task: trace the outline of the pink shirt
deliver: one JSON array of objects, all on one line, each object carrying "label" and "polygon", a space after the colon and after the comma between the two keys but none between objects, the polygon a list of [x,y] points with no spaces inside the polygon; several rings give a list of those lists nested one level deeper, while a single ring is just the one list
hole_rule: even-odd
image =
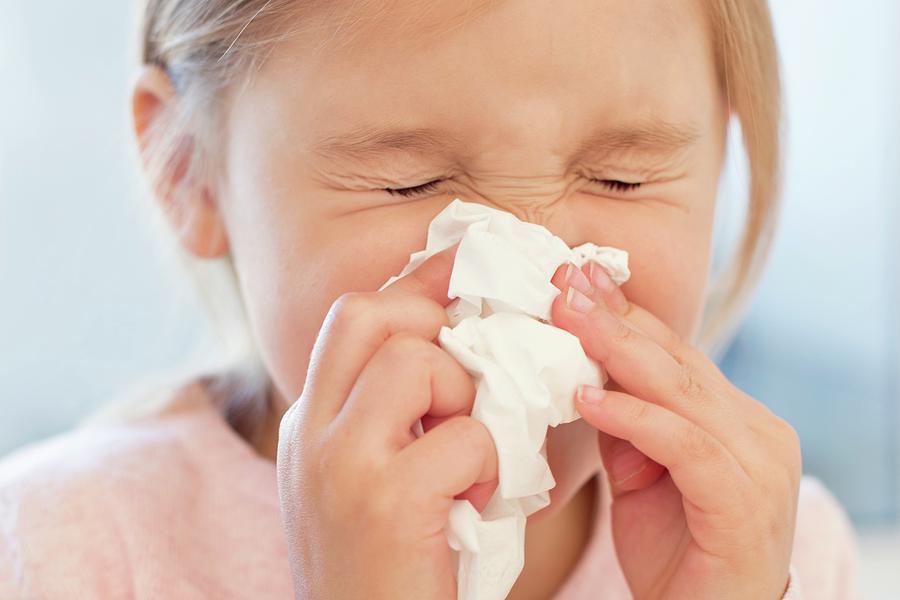
[{"label": "pink shirt", "polygon": [[[0,463],[0,599],[11,598],[217,598],[293,598],[286,544],[282,531],[274,464],[258,455],[232,431],[196,385],[181,392],[176,407],[127,423],[82,428],[17,452]],[[789,590],[785,599],[840,600],[856,598],[856,539],[844,511],[819,481],[805,476],[801,488]],[[631,598],[616,558],[609,523],[609,492],[598,476],[598,519],[586,550],[555,600]]]}]

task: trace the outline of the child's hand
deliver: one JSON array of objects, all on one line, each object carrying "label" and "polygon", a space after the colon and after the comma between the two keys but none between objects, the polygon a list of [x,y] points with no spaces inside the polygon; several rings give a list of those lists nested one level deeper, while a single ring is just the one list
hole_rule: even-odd
[{"label": "child's hand", "polygon": [[619,562],[635,598],[679,598],[776,600],[782,597],[787,584],[801,471],[801,455],[797,433],[784,421],[731,384],[708,358],[687,344],[649,312],[629,302],[601,268],[571,269],[568,283],[564,264],[552,279],[563,292],[553,303],[553,322],[579,337],[586,352],[605,367],[619,391],[583,392],[575,403],[584,419],[600,431],[600,451],[612,488],[612,529]]},{"label": "child's hand", "polygon": [[[468,498],[480,511],[496,487],[497,459],[492,439],[485,426],[468,416],[475,396],[471,377],[452,357],[432,342],[446,323],[447,288],[455,254],[455,246],[432,257],[416,270],[381,292],[344,294],[332,307],[316,340],[303,393],[281,421],[277,475],[297,598],[456,598],[455,570],[444,529],[454,496]],[[411,429],[421,416],[426,434],[417,440]]]}]

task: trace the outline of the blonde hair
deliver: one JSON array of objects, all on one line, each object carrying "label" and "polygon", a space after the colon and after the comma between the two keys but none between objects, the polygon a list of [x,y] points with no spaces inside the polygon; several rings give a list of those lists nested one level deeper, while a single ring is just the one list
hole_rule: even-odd
[{"label": "blonde hair", "polygon": [[[184,139],[191,139],[190,162],[185,178],[204,178],[212,187],[221,168],[212,149],[219,146],[222,94],[261,65],[273,46],[304,24],[303,15],[321,7],[292,0],[146,0],[141,31],[141,62],[163,68],[172,80],[180,99],[158,120],[148,138],[155,158],[145,170],[152,189],[165,179],[176,152],[185,151]],[[781,90],[778,57],[768,3],[764,0],[706,0],[720,86],[741,128],[749,174],[748,202],[744,230],[726,267],[708,291],[698,342],[708,352],[722,346],[733,333],[759,278],[771,245],[779,205],[781,152],[780,144]],[[258,400],[268,384],[255,353],[230,259],[203,261],[186,256],[216,326],[231,351],[233,366],[226,376],[214,377],[224,406],[233,417],[232,424],[248,438],[254,438],[266,406]],[[291,23],[294,29],[287,30],[284,23]]]}]

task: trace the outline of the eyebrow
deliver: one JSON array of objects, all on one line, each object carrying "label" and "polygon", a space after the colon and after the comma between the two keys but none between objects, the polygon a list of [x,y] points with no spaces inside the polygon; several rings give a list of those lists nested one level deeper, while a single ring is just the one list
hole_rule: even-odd
[{"label": "eyebrow", "polygon": [[654,118],[641,121],[631,125],[598,130],[584,140],[578,147],[575,153],[575,160],[582,160],[588,158],[601,158],[617,152],[637,151],[654,155],[673,154],[695,144],[701,137],[700,129],[692,123],[674,123]]},{"label": "eyebrow", "polygon": [[326,158],[364,160],[377,157],[387,152],[402,152],[430,156],[447,156],[460,149],[463,142],[447,131],[430,128],[415,128],[411,129],[395,128],[362,127],[343,134],[326,137],[313,145],[312,151]]},{"label": "eyebrow", "polygon": [[[447,157],[463,148],[463,142],[448,131],[430,128],[382,128],[369,126],[354,129],[349,132],[326,137],[316,142],[312,147],[313,152],[329,159],[366,160],[376,158],[388,152],[398,152],[431,157]],[[675,153],[695,143],[700,137],[699,129],[691,124],[677,124],[657,119],[649,119],[631,125],[600,129],[587,137],[577,146],[572,161],[606,157],[612,154],[630,151],[640,151],[655,155]]]}]

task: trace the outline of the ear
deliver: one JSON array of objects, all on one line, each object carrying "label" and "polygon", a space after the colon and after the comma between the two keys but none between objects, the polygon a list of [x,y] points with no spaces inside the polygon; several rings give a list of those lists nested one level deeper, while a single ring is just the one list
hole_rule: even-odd
[{"label": "ear", "polygon": [[[132,88],[132,115],[134,132],[145,172],[157,172],[152,182],[154,196],[181,244],[189,253],[200,258],[218,258],[228,254],[228,243],[223,219],[208,184],[203,178],[191,177],[189,166],[196,156],[198,146],[189,132],[164,131],[158,132],[154,130],[178,126],[169,115],[175,114],[180,99],[168,75],[159,66],[145,65],[135,78]],[[162,148],[163,156],[155,156],[150,137],[161,132],[160,138],[173,141],[170,148]],[[155,164],[164,165],[161,169],[154,169]]]}]

